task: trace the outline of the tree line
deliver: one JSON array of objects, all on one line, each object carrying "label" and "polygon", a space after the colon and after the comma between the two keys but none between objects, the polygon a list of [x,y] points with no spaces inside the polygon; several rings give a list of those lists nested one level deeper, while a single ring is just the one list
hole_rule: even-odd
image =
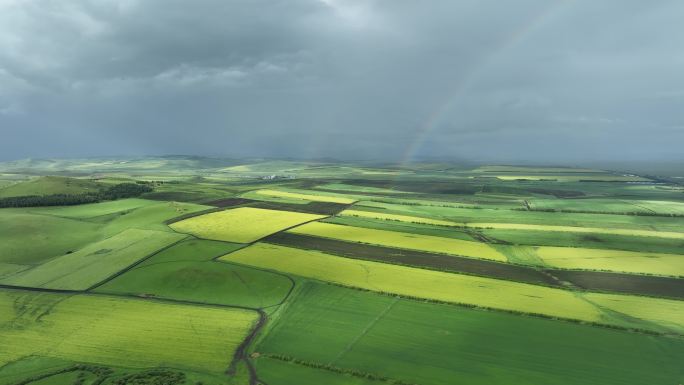
[{"label": "tree line", "polygon": [[125,183],[114,185],[96,192],[89,192],[81,194],[52,194],[40,196],[36,195],[23,196],[0,198],[0,208],[50,206],[66,206],[101,202],[99,201],[114,200],[135,197],[154,190],[151,186],[144,182],[140,183]]}]

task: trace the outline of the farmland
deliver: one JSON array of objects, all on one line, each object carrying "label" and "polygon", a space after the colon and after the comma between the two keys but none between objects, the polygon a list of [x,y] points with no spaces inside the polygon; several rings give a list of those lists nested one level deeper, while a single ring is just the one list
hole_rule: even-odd
[{"label": "farmland", "polygon": [[102,241],[91,244],[75,252],[60,256],[33,268],[3,279],[0,283],[19,286],[74,290],[83,290],[88,288],[154,252],[166,246],[182,239],[183,235],[159,231],[130,229]]},{"label": "farmland", "polygon": [[270,234],[293,226],[302,223],[322,218],[324,216],[292,212],[251,208],[237,208],[203,215],[187,219],[171,224],[171,228],[177,231],[194,235],[200,238],[241,243],[251,242]]},{"label": "farmland", "polygon": [[[194,370],[219,373],[225,369],[235,349],[256,320],[256,313],[243,310],[189,306],[103,296],[69,296],[43,293],[39,294],[19,291],[1,291],[0,296],[0,306],[3,324],[16,325],[0,332],[3,343],[0,347],[0,366],[31,355],[42,355],[72,361],[135,368],[149,368],[164,364]],[[149,321],[149,314],[165,314],[154,322],[154,327],[144,327]]]},{"label": "farmland", "polygon": [[[678,376],[679,362],[674,358],[683,355],[682,346],[673,340],[538,319],[526,319],[511,315],[399,299],[321,284],[311,284],[302,288],[295,305],[289,308],[269,334],[256,348],[261,354],[296,358],[302,361],[333,365],[351,372],[370,373],[409,383],[440,384],[452,382],[474,384],[538,383],[553,384],[567,384],[600,383],[605,384],[644,383],[664,384]],[[273,366],[270,361],[259,358],[257,364],[267,378],[284,370],[279,366]],[[640,346],[640,352],[630,349],[625,346]]]},{"label": "farmland", "polygon": [[84,203],[35,200],[36,206],[0,208],[0,385],[123,385],[165,383],[177,385],[337,385],[546,384],[669,385],[684,382],[680,364],[684,358],[684,186],[650,175],[585,168],[429,164],[387,165],[279,160],[232,160],[171,157],[131,159],[32,160],[0,163],[0,199],[20,199],[27,196],[84,195],[124,183],[150,187],[144,194]]},{"label": "farmland", "polygon": [[469,257],[505,261],[505,256],[489,246],[481,243],[460,240],[418,235],[414,235],[389,231],[359,228],[316,222],[297,227],[288,231],[292,233],[344,240],[353,242],[374,244],[386,246],[465,256]]}]

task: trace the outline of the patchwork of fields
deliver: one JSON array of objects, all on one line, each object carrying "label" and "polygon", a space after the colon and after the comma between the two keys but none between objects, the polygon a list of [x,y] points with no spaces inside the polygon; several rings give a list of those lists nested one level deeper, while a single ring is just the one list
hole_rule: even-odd
[{"label": "patchwork of fields", "polygon": [[[473,169],[437,164],[395,167],[282,161],[239,163],[202,162],[196,159],[144,160],[31,161],[37,172],[28,175],[0,163],[0,198],[11,203],[30,195],[83,194],[121,183],[143,184],[154,188],[143,195],[84,204],[0,208],[0,385],[141,385],[145,384],[278,385],[439,385],[443,384],[670,385],[684,382],[684,195],[682,186],[641,176],[600,170],[553,167],[485,166]],[[60,169],[60,177],[36,176]]]},{"label": "patchwork of fields", "polygon": [[503,261],[507,260],[505,256],[486,244],[468,241],[388,231],[343,226],[329,223],[314,222],[288,230],[293,233],[336,239],[354,242],[401,248],[418,250],[476,258]]}]

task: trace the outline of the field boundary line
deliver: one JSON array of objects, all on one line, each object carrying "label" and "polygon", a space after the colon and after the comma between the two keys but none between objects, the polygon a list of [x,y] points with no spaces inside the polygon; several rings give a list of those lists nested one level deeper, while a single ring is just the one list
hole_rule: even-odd
[{"label": "field boundary line", "polygon": [[327,364],[331,366],[345,354],[351,350],[355,344],[369,332],[389,311],[393,308],[395,304],[399,302],[400,297],[395,297],[388,305],[385,309],[378,314],[346,347],[332,360]]}]

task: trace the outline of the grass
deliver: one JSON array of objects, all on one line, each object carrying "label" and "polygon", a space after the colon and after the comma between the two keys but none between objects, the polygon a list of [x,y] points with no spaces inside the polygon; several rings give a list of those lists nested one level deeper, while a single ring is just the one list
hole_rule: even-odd
[{"label": "grass", "polygon": [[431,236],[355,227],[328,223],[312,222],[289,230],[289,232],[301,234],[348,241],[362,243],[374,244],[383,246],[417,250],[476,258],[487,259],[501,261],[508,261],[505,256],[487,244],[477,242]]},{"label": "grass", "polygon": [[[5,326],[0,331],[0,366],[31,355],[89,363],[141,369],[162,366],[216,373],[224,372],[231,360],[234,351],[258,317],[255,312],[236,309],[194,306],[101,296],[85,295],[68,296],[44,293],[39,294],[21,291],[0,291],[0,319]],[[163,315],[152,319],[150,315]]]},{"label": "grass", "polygon": [[265,244],[256,244],[222,257],[220,259],[256,267],[270,269],[300,276],[374,291],[392,293],[399,295],[480,306],[520,312],[528,312],[588,321],[601,321],[601,315],[598,309],[582,300],[569,291],[501,280],[433,271],[368,261],[348,259],[319,252]]},{"label": "grass", "polygon": [[31,214],[29,210],[23,209],[0,209],[0,262],[25,265],[37,265],[52,257],[58,256],[85,246],[88,243],[98,239],[102,226],[96,223],[87,222],[58,217]]},{"label": "grass", "polygon": [[42,208],[0,209],[0,263],[27,265],[37,265],[51,258],[63,255],[80,249],[91,243],[100,241],[131,228],[172,232],[163,222],[174,217],[208,208],[207,206],[172,202],[158,202],[134,199],[75,206],[66,206],[50,208]]},{"label": "grass", "polygon": [[378,381],[374,381],[349,375],[341,374],[323,369],[319,369],[271,358],[264,357],[257,360],[257,368],[260,378],[270,385],[291,385],[294,378],[298,385],[385,385],[387,382]]},{"label": "grass", "polygon": [[187,240],[171,247],[155,255],[130,271],[96,289],[97,292],[113,294],[140,295],[205,303],[254,307],[265,307],[277,304],[285,298],[291,286],[291,282],[287,278],[277,274],[245,267],[212,261],[213,258],[239,249],[242,245],[203,240]]},{"label": "grass", "polygon": [[79,219],[85,219],[122,212],[126,212],[146,206],[158,204],[160,203],[149,200],[134,198],[96,203],[71,206],[42,207],[31,209],[32,213],[53,215],[63,217]]},{"label": "grass", "polygon": [[[492,385],[529,384],[570,385],[598,384],[607,385],[675,384],[681,382],[680,360],[684,353],[684,347],[679,340],[525,317],[394,298],[326,285],[310,283],[302,288],[296,300],[278,320],[269,333],[255,349],[264,355],[284,355],[308,362],[331,365],[348,370],[370,373],[406,382],[426,385],[454,383]],[[256,365],[267,381],[271,372],[281,376],[298,373],[294,364],[282,363],[274,364],[272,359],[259,358]]]},{"label": "grass", "polygon": [[314,191],[308,192],[293,192],[277,190],[263,189],[254,192],[255,194],[270,197],[294,199],[298,200],[313,201],[347,204],[351,204],[355,201],[354,199],[337,196],[321,194]]},{"label": "grass", "polygon": [[14,184],[0,189],[0,198],[34,195],[67,194],[71,194],[75,195],[90,192],[96,192],[104,185],[91,180],[54,176],[43,176],[27,181]]},{"label": "grass", "polygon": [[58,257],[38,266],[9,277],[2,279],[2,283],[19,286],[50,288],[55,289],[84,290],[92,286],[165,246],[182,239],[183,235],[166,232],[147,230],[130,229],[102,241],[91,244],[75,252]]},{"label": "grass", "polygon": [[557,268],[574,269],[600,270],[633,273],[642,273],[671,276],[684,276],[684,255],[651,253],[598,249],[559,247],[540,247],[536,249],[536,253],[546,265]]},{"label": "grass", "polygon": [[309,221],[326,217],[320,215],[274,210],[270,210],[247,207],[221,211],[190,218],[171,224],[170,227],[176,231],[191,234],[206,239],[242,243],[252,242],[275,232]]}]

